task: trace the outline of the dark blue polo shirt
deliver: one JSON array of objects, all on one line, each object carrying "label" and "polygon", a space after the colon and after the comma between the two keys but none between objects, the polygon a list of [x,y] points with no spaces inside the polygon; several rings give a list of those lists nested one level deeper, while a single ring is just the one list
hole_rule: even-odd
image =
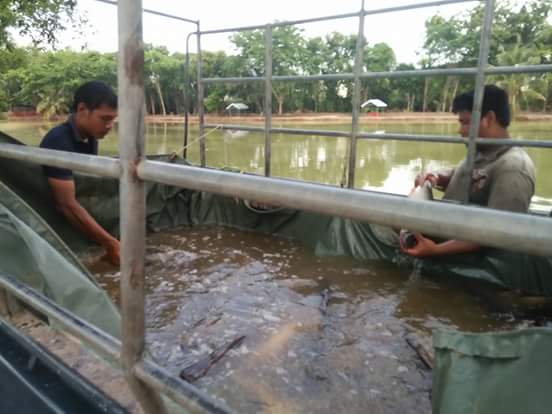
[{"label": "dark blue polo shirt", "polygon": [[[98,141],[94,138],[83,139],[78,133],[71,116],[66,122],[53,128],[45,135],[40,144],[41,148],[71,152],[94,155],[98,155]],[[47,166],[43,166],[43,171],[46,176],[50,178],[69,180],[73,178],[73,174],[72,170]],[[68,158],[72,155],[67,154]]]}]

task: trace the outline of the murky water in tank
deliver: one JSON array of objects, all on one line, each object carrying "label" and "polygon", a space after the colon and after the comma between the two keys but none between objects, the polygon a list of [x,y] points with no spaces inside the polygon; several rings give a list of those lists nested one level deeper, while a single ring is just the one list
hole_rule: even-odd
[{"label": "murky water in tank", "polygon": [[[485,303],[461,287],[442,280],[431,280],[384,263],[355,261],[345,257],[318,257],[297,243],[258,234],[216,227],[182,228],[149,237],[146,261],[147,285],[147,343],[153,358],[175,374],[242,336],[246,337],[218,361],[195,384],[218,398],[238,412],[356,412],[409,413],[430,412],[431,375],[404,337],[414,328],[428,337],[432,328],[443,327],[474,331],[507,329],[529,323],[506,313],[494,313]],[[119,302],[119,273],[101,262],[93,261],[89,265],[115,301]]]}]

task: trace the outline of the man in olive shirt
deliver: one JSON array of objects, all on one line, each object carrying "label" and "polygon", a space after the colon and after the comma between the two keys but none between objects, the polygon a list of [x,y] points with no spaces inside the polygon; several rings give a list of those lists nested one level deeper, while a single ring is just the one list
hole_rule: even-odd
[{"label": "man in olive shirt", "polygon": [[[469,203],[501,210],[524,213],[528,210],[535,187],[535,167],[527,153],[519,147],[502,146],[478,144],[474,168],[471,175],[471,188],[469,196]],[[510,113],[507,94],[504,90],[493,85],[485,86],[480,125],[478,136],[482,138],[509,138],[508,127],[510,123]],[[429,179],[436,188],[444,191],[444,199],[461,201],[465,191],[466,159],[452,170],[435,173],[429,173],[417,178],[416,184]],[[473,252],[480,248],[479,244],[457,240],[450,240],[438,243],[417,233],[417,244],[411,248],[401,247],[404,252],[410,255],[421,257]],[[453,112],[457,114],[460,125],[460,135],[466,138],[469,134],[474,96],[474,91],[458,95],[453,102]]]},{"label": "man in olive shirt", "polygon": [[[72,109],[72,113],[66,122],[51,129],[44,137],[40,144],[41,148],[63,151],[70,153],[79,153],[97,155],[98,151],[98,140],[103,138],[111,129],[117,113],[117,98],[110,86],[98,81],[90,81],[79,87],[75,93]],[[106,249],[105,258],[115,265],[120,263],[120,245],[118,240],[101,227],[75,197],[75,185],[72,171],[67,169],[43,166],[43,170],[53,195],[56,207],[73,226]]]}]

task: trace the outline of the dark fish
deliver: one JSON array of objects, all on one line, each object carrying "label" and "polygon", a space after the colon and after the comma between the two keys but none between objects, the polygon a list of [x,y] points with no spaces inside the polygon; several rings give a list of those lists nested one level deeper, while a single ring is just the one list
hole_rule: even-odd
[{"label": "dark fish", "polygon": [[192,382],[204,376],[212,366],[226,354],[230,350],[235,347],[240,345],[245,336],[240,336],[230,342],[219,347],[208,355],[197,362],[192,364],[181,371],[180,377],[188,382]]},{"label": "dark fish", "polygon": [[321,301],[319,307],[321,313],[325,315],[327,312],[327,308],[328,302],[330,298],[330,289],[326,288],[321,291],[320,296],[321,294]]},{"label": "dark fish", "polygon": [[[429,201],[433,200],[432,185],[430,181],[426,180],[422,185],[415,187],[408,197],[412,199],[419,200]],[[407,248],[412,248],[417,244],[417,240],[413,232],[412,232],[403,228],[400,232],[401,245]]]}]

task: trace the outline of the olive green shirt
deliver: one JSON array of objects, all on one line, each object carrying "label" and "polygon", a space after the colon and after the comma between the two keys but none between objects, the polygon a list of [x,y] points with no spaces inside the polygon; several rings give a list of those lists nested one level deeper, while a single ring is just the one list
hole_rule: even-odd
[{"label": "olive green shirt", "polygon": [[[530,157],[522,148],[501,146],[490,150],[477,153],[471,179],[471,188],[469,198],[469,203],[496,209],[518,212],[527,212],[535,189],[535,167]],[[466,167],[466,159],[453,171],[451,179],[442,198],[455,201],[461,201],[466,188],[464,184]]]}]

